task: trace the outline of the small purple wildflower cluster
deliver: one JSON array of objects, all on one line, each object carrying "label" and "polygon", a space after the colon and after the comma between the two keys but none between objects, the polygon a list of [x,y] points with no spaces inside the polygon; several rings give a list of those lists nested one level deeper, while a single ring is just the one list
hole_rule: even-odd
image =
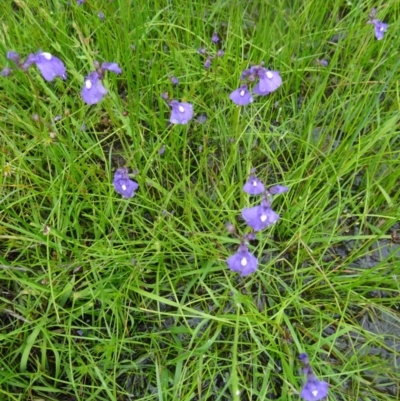
[{"label": "small purple wildflower cluster", "polygon": [[[36,53],[29,54],[23,63],[19,54],[13,51],[9,51],[6,58],[14,62],[18,69],[20,69],[25,72],[27,72],[29,67],[34,64],[37,66],[43,77],[47,81],[52,81],[58,76],[65,80],[67,78],[66,71],[65,67],[61,60],[55,56],[49,53],[40,51]],[[8,68],[8,74],[1,74],[6,77],[12,71]]]},{"label": "small purple wildflower cluster", "polygon": [[[279,220],[279,216],[271,207],[272,199],[273,195],[277,195],[288,191],[288,187],[277,185],[270,188],[266,189],[262,181],[252,174],[243,187],[243,191],[251,195],[262,195],[262,199],[260,205],[242,210],[242,216],[248,226],[249,226],[256,232],[260,231],[271,226]],[[255,239],[254,232],[243,237],[237,252],[226,260],[229,267],[232,271],[239,272],[243,277],[257,270],[258,263],[257,258],[249,252],[246,241]],[[230,226],[229,231],[235,234],[235,229]]]},{"label": "small purple wildflower cluster", "polygon": [[107,93],[107,89],[103,86],[102,81],[104,78],[106,71],[110,71],[116,74],[121,74],[122,71],[118,64],[113,62],[104,62],[100,65],[96,60],[94,63],[95,71],[90,72],[85,78],[83,87],[81,91],[81,96],[85,103],[92,105],[100,102]]},{"label": "small purple wildflower cluster", "polygon": [[[29,54],[23,62],[20,56],[16,51],[9,51],[7,54],[7,59],[11,60],[15,64],[17,68],[25,72],[27,72],[30,66],[34,64],[37,66],[43,77],[47,81],[52,82],[57,76],[64,80],[67,79],[66,69],[64,63],[57,57],[47,52],[40,51],[36,53]],[[85,103],[92,105],[97,103],[102,100],[107,91],[102,83],[106,71],[110,71],[120,75],[123,72],[116,62],[103,62],[101,65],[95,60],[95,71],[89,73],[89,75],[84,78],[84,85],[81,91],[81,96]],[[0,76],[7,76],[11,74],[11,69],[7,67],[0,72]]]},{"label": "small purple wildflower cluster", "polygon": [[370,18],[367,23],[370,24],[374,25],[374,30],[375,36],[377,40],[382,40],[386,31],[387,31],[389,25],[375,18],[377,12],[376,8],[373,8],[369,16]]},{"label": "small purple wildflower cluster", "polygon": [[240,78],[243,83],[241,86],[230,94],[230,98],[235,104],[244,106],[254,101],[253,97],[248,88],[248,83],[256,82],[256,83],[252,90],[254,95],[264,96],[273,92],[281,86],[282,80],[279,71],[274,71],[264,68],[263,64],[259,65],[253,66],[243,71]]},{"label": "small purple wildflower cluster", "polygon": [[[200,47],[197,51],[199,54],[205,56],[204,67],[205,69],[209,69],[211,67],[211,63],[214,58],[219,57],[223,57],[225,52],[221,49],[217,50],[216,52],[207,50],[203,47]],[[214,32],[211,38],[211,42],[212,41],[214,45],[218,45],[219,42],[220,44],[220,39],[217,33],[215,32]]]},{"label": "small purple wildflower cluster", "polygon": [[262,195],[262,199],[259,206],[248,208],[244,208],[242,211],[242,216],[247,224],[256,232],[267,228],[278,221],[279,215],[271,209],[272,195],[277,195],[288,191],[288,187],[279,185],[273,186],[266,191],[264,184],[256,177],[253,174],[245,184],[244,183],[243,191],[251,195]]},{"label": "small purple wildflower cluster", "polygon": [[328,383],[324,381],[319,381],[315,375],[310,365],[308,356],[305,352],[299,355],[300,360],[303,364],[303,372],[306,376],[306,381],[301,391],[300,396],[306,401],[316,401],[320,400],[324,398],[328,395]]}]

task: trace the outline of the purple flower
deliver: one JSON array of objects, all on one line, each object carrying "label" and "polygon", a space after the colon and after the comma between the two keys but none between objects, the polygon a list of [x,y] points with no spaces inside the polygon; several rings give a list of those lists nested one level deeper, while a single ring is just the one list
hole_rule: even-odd
[{"label": "purple flower", "polygon": [[178,85],[179,83],[179,81],[176,77],[172,76],[171,75],[170,80],[173,85]]},{"label": "purple flower", "polygon": [[389,25],[377,19],[374,19],[369,22],[370,24],[371,22],[374,26],[374,30],[375,36],[377,40],[382,40],[386,31],[387,31]]},{"label": "purple flower", "polygon": [[168,100],[169,96],[167,92],[163,92],[161,95],[161,98],[165,100]]},{"label": "purple flower", "polygon": [[307,375],[307,379],[301,391],[300,395],[304,400],[309,401],[315,401],[320,400],[327,396],[328,392],[328,383],[324,381],[320,381],[316,378],[314,374],[309,374],[311,375]]},{"label": "purple flower", "polygon": [[282,80],[278,71],[272,71],[262,68],[258,71],[259,81],[253,89],[253,93],[262,96],[266,95],[274,91],[280,87],[282,83]]},{"label": "purple flower", "polygon": [[39,52],[35,54],[29,54],[25,61],[21,67],[25,72],[32,64],[36,64],[41,73],[43,77],[46,81],[52,81],[58,76],[63,79],[67,79],[66,71],[65,67],[62,61],[58,58],[46,52]]},{"label": "purple flower", "polygon": [[197,51],[199,54],[204,55],[206,54],[206,50],[202,47],[200,47]]},{"label": "purple flower", "polygon": [[215,32],[214,32],[212,37],[211,39],[213,43],[218,43],[220,39],[219,38],[217,33]]},{"label": "purple flower", "polygon": [[243,191],[251,195],[258,195],[264,192],[265,190],[264,184],[257,178],[255,176],[251,176],[248,180],[244,185],[243,187]]},{"label": "purple flower", "polygon": [[189,103],[181,102],[175,101],[177,100],[172,100],[169,104],[172,108],[171,112],[170,121],[173,124],[186,124],[192,119],[193,115],[193,106]]},{"label": "purple flower", "polygon": [[320,65],[324,67],[327,67],[328,65],[328,61],[324,59],[317,59],[316,62]]},{"label": "purple flower", "polygon": [[314,374],[312,369],[309,363],[309,359],[306,353],[299,354],[299,358],[303,364],[303,371],[307,376],[306,382],[303,387],[301,391],[300,395],[304,400],[309,401],[317,401],[322,399],[327,396],[328,392],[328,383],[324,381],[319,381]]},{"label": "purple flower", "polygon": [[217,57],[223,57],[225,52],[223,51],[225,50],[218,50],[216,54]]},{"label": "purple flower", "polygon": [[101,65],[101,69],[103,73],[105,69],[106,70],[113,72],[117,74],[121,74],[122,72],[121,68],[119,67],[117,63],[113,62],[103,62]]},{"label": "purple flower", "polygon": [[207,115],[203,114],[202,114],[198,116],[196,120],[198,122],[201,124],[204,124],[207,120]]},{"label": "purple flower", "polygon": [[277,186],[271,186],[273,187],[269,188],[268,192],[273,195],[276,195],[290,191],[289,190],[289,188],[285,186],[279,185],[275,185]]},{"label": "purple flower", "polygon": [[300,353],[298,359],[299,357],[299,359],[305,366],[309,365],[309,359],[308,354],[304,353]]},{"label": "purple flower", "polygon": [[249,252],[247,246],[242,243],[239,247],[238,252],[233,255],[227,259],[227,263],[230,270],[240,273],[242,277],[249,275],[257,270],[258,262],[257,258]]},{"label": "purple flower", "polygon": [[271,209],[270,205],[267,201],[263,200],[260,205],[255,207],[249,208],[244,208],[242,211],[242,216],[247,224],[256,231],[260,231],[270,226],[279,220],[279,215]]},{"label": "purple flower", "polygon": [[139,186],[136,182],[130,179],[128,173],[128,168],[120,168],[116,170],[114,176],[113,183],[115,190],[125,198],[130,198],[135,196],[135,192]]},{"label": "purple flower", "polygon": [[83,87],[81,91],[81,95],[84,102],[90,105],[96,104],[96,103],[100,102],[107,93],[106,89],[103,85],[98,72],[91,72],[85,79]]},{"label": "purple flower", "polygon": [[100,11],[99,13],[98,11],[98,16],[103,22],[105,18],[105,17],[104,13]]},{"label": "purple flower", "polygon": [[83,4],[85,0],[77,0],[77,4],[80,5],[82,5]]},{"label": "purple flower", "polygon": [[231,93],[229,97],[235,104],[245,106],[243,105],[248,105],[249,103],[253,102],[253,98],[251,94],[248,89],[247,85],[242,85],[241,87]]},{"label": "purple flower", "polygon": [[8,59],[12,61],[18,66],[20,65],[20,55],[17,53],[13,51],[8,51],[6,56],[7,58]]},{"label": "purple flower", "polygon": [[6,67],[4,68],[0,71],[0,76],[6,77],[10,75],[12,71],[11,68]]},{"label": "purple flower", "polygon": [[204,63],[204,67],[207,69],[209,69],[211,65],[211,58],[207,58],[205,62]]},{"label": "purple flower", "polygon": [[258,66],[253,66],[243,71],[240,77],[241,80],[243,80],[247,78],[250,81],[254,81],[258,72],[262,67]]},{"label": "purple flower", "polygon": [[36,62],[36,55],[34,54],[29,54],[25,60],[23,64],[22,62],[21,68],[25,71],[27,71],[30,66]]}]

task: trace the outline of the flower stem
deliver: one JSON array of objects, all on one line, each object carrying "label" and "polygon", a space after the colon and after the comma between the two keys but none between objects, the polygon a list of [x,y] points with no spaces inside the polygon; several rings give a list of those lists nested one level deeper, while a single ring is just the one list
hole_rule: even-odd
[{"label": "flower stem", "polygon": [[26,73],[30,82],[32,87],[35,94],[35,98],[36,110],[38,118],[39,126],[41,130],[43,127],[43,123],[40,114],[39,95],[38,89],[37,88],[29,72],[27,71]]}]

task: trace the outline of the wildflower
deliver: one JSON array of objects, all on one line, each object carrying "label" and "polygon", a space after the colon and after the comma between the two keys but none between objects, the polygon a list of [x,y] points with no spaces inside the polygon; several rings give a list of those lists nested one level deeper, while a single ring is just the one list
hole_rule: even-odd
[{"label": "wildflower", "polygon": [[104,13],[100,11],[99,13],[98,11],[98,16],[101,21],[104,21],[105,17]]},{"label": "wildflower", "polygon": [[212,38],[211,37],[212,42],[216,44],[217,43],[218,43],[220,39],[219,38],[217,33],[215,32],[214,31]]},{"label": "wildflower", "polygon": [[388,24],[375,19],[372,23],[374,24],[374,30],[375,36],[377,40],[382,40],[384,36],[384,34],[387,30],[388,28]]},{"label": "wildflower", "polygon": [[193,115],[193,106],[189,103],[181,102],[175,101],[177,100],[172,100],[169,104],[172,108],[171,112],[170,121],[173,124],[186,124],[192,119]]},{"label": "wildflower", "polygon": [[197,52],[202,55],[205,55],[206,53],[206,49],[202,48],[204,47],[199,47],[201,48],[198,48]]},{"label": "wildflower", "polygon": [[80,5],[82,5],[83,4],[85,0],[77,0],[77,4]]},{"label": "wildflower", "polygon": [[229,97],[235,104],[245,106],[243,105],[248,105],[249,103],[253,102],[253,98],[251,94],[248,89],[247,85],[242,85],[241,87],[231,93]]},{"label": "wildflower", "polygon": [[256,236],[255,233],[251,232],[253,233],[248,233],[244,235],[243,234],[243,239],[248,241],[255,240],[256,240]]},{"label": "wildflower", "polygon": [[196,118],[196,121],[201,124],[204,124],[207,120],[207,116],[206,114],[202,114],[200,115]]},{"label": "wildflower", "polygon": [[328,61],[324,59],[317,59],[316,62],[320,65],[324,67],[327,67],[328,65]]},{"label": "wildflower", "polygon": [[238,247],[238,252],[231,256],[226,261],[230,270],[240,273],[242,277],[249,275],[257,270],[258,262],[257,258],[249,252],[247,246],[243,243]]},{"label": "wildflower", "polygon": [[66,71],[65,67],[62,61],[58,58],[46,52],[39,52],[37,53],[28,55],[27,59],[24,64],[28,67],[32,64],[36,64],[41,73],[43,77],[46,81],[52,81],[58,76],[65,80],[67,78]]},{"label": "wildflower", "polygon": [[253,93],[262,96],[266,95],[274,91],[280,87],[282,83],[282,80],[280,76],[278,71],[272,71],[261,68],[257,73],[259,77],[259,81],[253,89]]},{"label": "wildflower", "polygon": [[234,234],[236,234],[236,227],[231,223],[229,222],[225,224],[226,229],[229,233]]},{"label": "wildflower", "polygon": [[384,36],[384,34],[387,30],[389,25],[375,18],[376,13],[376,9],[374,8],[373,8],[370,14],[370,18],[367,23],[370,24],[374,25],[374,30],[375,36],[377,40],[382,40]]},{"label": "wildflower", "polygon": [[218,52],[217,50],[216,56],[219,57],[223,57],[224,55],[224,51],[223,50],[219,50]]},{"label": "wildflower", "polygon": [[264,184],[257,178],[255,176],[251,176],[248,180],[244,185],[243,187],[243,191],[251,195],[258,195],[264,192],[265,190]]},{"label": "wildflower", "polygon": [[162,145],[158,152],[161,156],[162,155],[165,153],[165,145]]},{"label": "wildflower", "polygon": [[324,381],[319,381],[315,375],[309,363],[308,355],[304,353],[299,355],[299,359],[301,360],[304,366],[302,371],[307,375],[306,382],[301,391],[300,395],[304,400],[309,401],[317,401],[322,399],[327,396],[328,392],[328,383]]},{"label": "wildflower", "polygon": [[260,67],[258,66],[253,66],[243,71],[240,77],[241,80],[243,80],[247,78],[251,81],[254,81],[256,74]]},{"label": "wildflower", "polygon": [[122,72],[121,68],[119,67],[117,63],[113,62],[103,62],[100,69],[102,74],[104,74],[104,71],[107,70],[113,72],[117,74],[121,74]]},{"label": "wildflower", "polygon": [[171,75],[170,80],[173,85],[178,85],[179,83],[179,81],[176,77],[172,76]]},{"label": "wildflower", "polygon": [[260,231],[270,226],[278,221],[279,215],[270,207],[270,203],[264,199],[259,206],[257,206],[250,208],[244,208],[242,211],[242,216],[247,224],[256,231]]},{"label": "wildflower", "polygon": [[6,67],[4,68],[0,71],[0,76],[6,77],[10,75],[12,71],[11,68]]},{"label": "wildflower", "polygon": [[6,56],[7,58],[8,59],[12,61],[18,66],[20,66],[20,62],[21,62],[19,54],[13,51],[8,51]]},{"label": "wildflower", "polygon": [[169,97],[167,92],[164,92],[161,94],[161,98],[165,100],[168,100]]},{"label": "wildflower", "polygon": [[116,170],[114,176],[113,183],[115,190],[125,198],[130,198],[135,196],[135,192],[139,186],[136,182],[130,179],[128,173],[128,168],[120,168]]},{"label": "wildflower", "polygon": [[205,62],[204,63],[204,67],[207,69],[209,69],[211,65],[211,58],[207,58]]},{"label": "wildflower", "polygon": [[273,195],[277,195],[283,193],[288,192],[289,188],[285,186],[280,185],[276,185],[269,188],[268,192]]},{"label": "wildflower", "polygon": [[98,72],[92,72],[87,76],[85,78],[84,85],[81,91],[81,96],[85,103],[92,105],[97,103],[102,100],[103,97],[107,94],[107,90],[103,85]]},{"label": "wildflower", "polygon": [[110,71],[119,74],[123,72],[116,62],[103,62],[100,67],[99,62],[95,61],[94,63],[96,70],[90,73],[86,76],[84,81],[84,85],[81,91],[81,96],[85,103],[92,105],[100,102],[107,93],[106,89],[102,83],[103,78],[106,71]]}]

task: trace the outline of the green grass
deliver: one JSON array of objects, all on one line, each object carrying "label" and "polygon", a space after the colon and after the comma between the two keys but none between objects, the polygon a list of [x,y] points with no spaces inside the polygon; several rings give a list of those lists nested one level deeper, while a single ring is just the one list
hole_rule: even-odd
[{"label": "green grass", "polygon": [[[4,1],[0,35],[0,68],[7,66],[6,51],[15,50],[23,56],[41,49],[57,56],[67,65],[68,80],[45,83],[35,66],[30,69],[31,79],[18,70],[0,82],[0,400],[124,401],[129,400],[298,400],[303,379],[297,357],[306,351],[318,376],[330,383],[329,400],[399,400],[400,247],[390,241],[400,227],[399,62],[396,34],[399,30],[400,5],[394,0],[381,3],[377,17],[391,24],[382,42],[375,40],[372,26],[366,24],[370,10],[381,2],[289,0],[261,1],[167,1],[89,0],[82,6],[51,0]],[[278,196],[273,206],[282,217],[275,226],[258,234],[250,247],[261,263],[257,272],[243,279],[228,270],[224,260],[236,251],[239,241],[227,233],[225,223],[233,222],[240,233],[250,232],[240,218],[240,210],[258,201],[241,192],[252,167],[264,182],[290,186],[289,193]],[[227,95],[238,87],[241,70],[261,61],[282,73],[283,86],[275,92],[239,110]],[[93,68],[93,60],[118,62],[124,72],[119,77],[110,73],[104,82],[110,93],[94,108],[84,105],[79,95],[83,79]],[[205,125],[192,120],[187,126],[169,126],[169,108],[159,95],[166,90],[173,97],[193,103],[196,114],[208,114]],[[137,168],[140,187],[135,198],[124,200],[112,189],[112,173],[119,167]],[[203,67],[204,60],[197,52],[198,47],[216,48],[209,41],[215,29],[222,39],[225,56],[214,60],[208,72]],[[179,77],[180,85],[173,89],[168,75]],[[317,66],[315,59],[329,59],[328,68]],[[106,15],[103,23],[96,14],[101,10]],[[31,117],[38,112],[43,123]],[[61,120],[49,126],[57,114]]]}]

